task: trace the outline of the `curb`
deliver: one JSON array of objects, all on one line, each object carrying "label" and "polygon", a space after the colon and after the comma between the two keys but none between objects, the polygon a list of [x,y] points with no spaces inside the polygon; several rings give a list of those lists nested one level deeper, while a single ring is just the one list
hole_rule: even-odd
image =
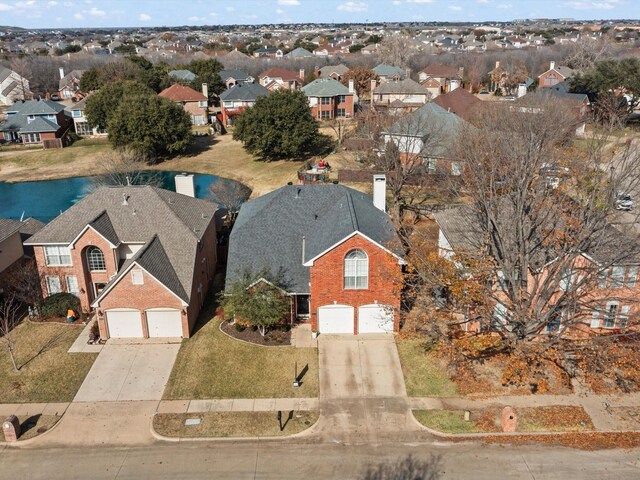
[{"label": "curb", "polygon": [[26,446],[29,446],[48,434],[52,431],[55,430],[62,421],[66,412],[66,408],[64,413],[62,414],[57,422],[49,429],[41,434],[29,439],[25,440],[19,440],[15,442],[0,442],[0,446],[5,446],[13,448],[18,448]]},{"label": "curb", "polygon": [[295,434],[282,436],[262,436],[232,437],[167,437],[156,432],[153,426],[153,421],[157,413],[157,412],[151,417],[150,424],[150,433],[156,440],[173,443],[196,442],[202,442],[206,441],[210,442],[225,441],[234,442],[241,441],[275,441],[299,438],[309,436],[314,433],[311,430],[316,428],[321,419],[320,415],[315,423],[304,430]]}]

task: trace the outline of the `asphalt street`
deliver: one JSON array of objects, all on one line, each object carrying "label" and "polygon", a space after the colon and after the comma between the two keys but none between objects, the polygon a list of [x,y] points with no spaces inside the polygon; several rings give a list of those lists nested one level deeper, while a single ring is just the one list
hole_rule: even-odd
[{"label": "asphalt street", "polygon": [[[157,444],[145,447],[37,448],[0,447],[0,479],[54,480],[59,479],[248,479],[363,479],[368,469],[375,469],[379,464],[392,465],[411,454],[416,462],[415,472],[434,472],[432,479],[578,479],[619,480],[640,478],[640,451],[626,451],[618,450],[587,452],[557,447],[484,445],[478,442],[455,444],[439,441],[368,445],[327,444],[308,439],[285,441],[230,441]],[[381,478],[374,475],[369,479]]]}]

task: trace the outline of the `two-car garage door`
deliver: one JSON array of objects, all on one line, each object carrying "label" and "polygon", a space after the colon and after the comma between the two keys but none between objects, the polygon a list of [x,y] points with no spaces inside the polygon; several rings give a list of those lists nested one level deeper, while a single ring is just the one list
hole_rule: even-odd
[{"label": "two-car garage door", "polygon": [[[355,334],[355,324],[354,317],[355,311],[354,307],[346,305],[326,305],[318,308],[318,332],[328,334]],[[392,309],[383,305],[375,304],[371,304],[358,307],[358,333],[392,333],[394,329],[394,317]]]},{"label": "two-car garage door", "polygon": [[[108,332],[111,338],[141,338],[144,336],[143,329],[142,316],[140,310],[128,309],[116,309],[106,311],[106,319]],[[179,310],[171,309],[152,309],[144,312],[147,324],[149,337],[180,337],[183,335],[181,314]]]}]

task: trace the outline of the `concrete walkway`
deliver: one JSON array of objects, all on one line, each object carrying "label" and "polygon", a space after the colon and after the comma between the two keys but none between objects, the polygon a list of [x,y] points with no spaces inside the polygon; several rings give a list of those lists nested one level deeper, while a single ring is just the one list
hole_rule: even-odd
[{"label": "concrete walkway", "polygon": [[69,349],[67,353],[99,353],[102,349],[104,345],[98,344],[88,344],[89,336],[91,330],[92,324],[97,320],[91,319],[80,334],[76,339]]},{"label": "concrete walkway", "polygon": [[159,403],[157,410],[158,413],[195,413],[218,412],[258,412],[283,411],[309,411],[318,410],[320,401],[316,398],[270,398],[268,399],[221,399],[199,400],[164,400]]}]

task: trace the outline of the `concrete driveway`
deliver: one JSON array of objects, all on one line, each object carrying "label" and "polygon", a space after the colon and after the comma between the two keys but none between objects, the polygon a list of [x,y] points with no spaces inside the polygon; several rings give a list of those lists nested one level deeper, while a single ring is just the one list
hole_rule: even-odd
[{"label": "concrete driveway", "polygon": [[160,400],[172,369],[180,346],[180,343],[164,344],[135,344],[127,345],[107,343],[103,348],[72,402],[138,401],[143,400]]},{"label": "concrete driveway", "polygon": [[326,441],[341,443],[378,443],[386,438],[402,438],[403,434],[414,440],[421,432],[410,410],[402,371],[394,337],[387,334],[364,334],[359,336],[341,335],[320,335],[318,339],[320,378],[320,400],[321,420],[313,431]]}]

